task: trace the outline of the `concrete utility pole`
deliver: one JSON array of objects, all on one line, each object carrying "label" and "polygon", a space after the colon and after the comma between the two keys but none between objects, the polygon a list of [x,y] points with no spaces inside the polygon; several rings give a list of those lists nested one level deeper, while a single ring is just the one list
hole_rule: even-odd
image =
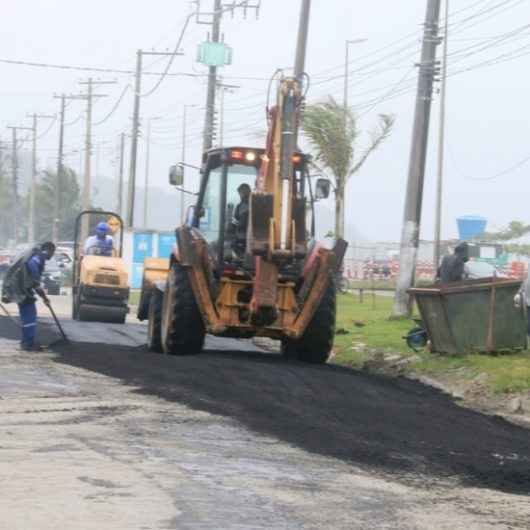
[{"label": "concrete utility pole", "polygon": [[12,153],[11,157],[12,163],[12,180],[13,202],[13,213],[12,217],[13,221],[13,238],[16,246],[18,242],[19,224],[19,208],[18,185],[18,135],[17,137],[18,130],[27,130],[31,131],[34,129],[27,127],[6,127],[12,130]]},{"label": "concrete utility pole", "polygon": [[65,103],[66,97],[63,93],[61,96],[53,96],[61,100],[60,107],[60,120],[59,141],[57,165],[57,170],[55,188],[54,211],[52,225],[52,240],[57,243],[59,235],[60,207],[60,194],[63,169],[64,143],[64,131]]},{"label": "concrete utility pole", "polygon": [[142,50],[138,50],[137,54],[134,101],[132,129],[130,157],[130,162],[128,188],[127,209],[127,213],[126,224],[127,228],[132,229],[134,221],[134,210],[135,194],[136,176],[137,154],[139,126],[139,120],[141,88],[142,54]]},{"label": "concrete utility pole", "polygon": [[439,43],[438,30],[440,7],[441,0],[428,0],[421,59],[419,66],[419,74],[411,152],[409,164],[409,171],[405,203],[400,252],[400,268],[397,282],[393,313],[394,317],[409,316],[411,311],[407,290],[413,286],[419,241],[424,178],[432,96],[433,81],[436,73],[436,48]]},{"label": "concrete utility pole", "polygon": [[37,167],[37,141],[38,119],[55,119],[56,116],[52,115],[39,115],[35,113],[28,116],[33,119],[32,134],[32,172],[30,188],[29,214],[28,219],[28,243],[33,244],[35,241],[35,203],[36,183],[38,174]]},{"label": "concrete utility pole", "polygon": [[[213,144],[213,137],[216,87],[217,81],[217,66],[209,66],[207,93],[206,107],[203,138],[203,152],[211,148]],[[211,41],[215,43],[220,42],[220,27],[222,16],[222,0],[214,0],[214,8],[212,28]]]},{"label": "concrete utility pole", "polygon": [[440,107],[438,145],[437,187],[434,244],[434,249],[433,262],[435,274],[440,263],[440,250],[442,215],[443,180],[444,166],[445,122],[446,98],[447,72],[448,42],[449,14],[449,0],[445,0],[445,28],[442,65],[440,100]]},{"label": "concrete utility pole", "polygon": [[309,24],[311,4],[311,0],[302,0],[299,23],[298,38],[296,52],[295,66],[294,73],[295,77],[299,77],[305,72],[305,63],[307,43]]},{"label": "concrete utility pole", "polygon": [[135,79],[134,100],[131,142],[130,156],[129,175],[127,202],[127,213],[125,222],[127,229],[132,229],[134,222],[134,214],[136,181],[137,157],[138,149],[138,142],[140,126],[140,98],[142,97],[141,90],[141,83],[143,55],[164,56],[171,56],[182,55],[182,53],[146,51],[139,49],[137,55]]},{"label": "concrete utility pole", "polygon": [[18,171],[17,143],[17,128],[13,126],[12,131],[12,175],[13,197],[13,237],[15,245],[17,244],[18,240]]},{"label": "concrete utility pole", "polygon": [[[261,0],[257,0],[253,2],[250,0],[242,1],[236,4],[235,0],[230,3],[223,4],[223,0],[214,0],[213,12],[209,13],[201,13],[200,6],[200,0],[195,0],[197,7],[197,24],[212,25],[211,38],[208,33],[208,40],[213,43],[218,43],[224,40],[221,36],[221,22],[224,11],[230,11],[233,18],[235,9],[243,9],[245,19],[248,10],[255,10],[258,19]],[[215,103],[217,80],[217,66],[209,66],[206,107],[203,136],[203,152],[209,149],[213,146],[214,130]],[[212,18],[207,21],[199,21],[200,15],[205,15]]]},{"label": "concrete utility pole", "polygon": [[[85,151],[83,187],[82,202],[82,209],[87,210],[91,208],[91,190],[92,182],[91,167],[92,145],[92,120],[93,98],[107,97],[107,95],[101,94],[94,94],[94,86],[116,84],[116,81],[109,81],[95,80],[91,77],[84,81],[78,83],[82,85],[86,85],[87,89],[86,94],[79,95],[77,98],[86,100],[87,104],[86,115]],[[90,217],[85,215],[82,220],[81,233],[81,239],[88,237]]]},{"label": "concrete utility pole", "polygon": [[118,191],[117,208],[117,212],[121,217],[123,214],[123,210],[122,212],[123,204],[123,190],[124,168],[124,160],[125,138],[125,133],[122,132],[120,135],[120,142],[119,165],[119,178]]}]

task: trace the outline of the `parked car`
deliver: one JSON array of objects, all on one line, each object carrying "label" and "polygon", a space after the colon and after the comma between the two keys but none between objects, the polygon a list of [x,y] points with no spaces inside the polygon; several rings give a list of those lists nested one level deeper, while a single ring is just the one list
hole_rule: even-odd
[{"label": "parked car", "polygon": [[14,257],[14,253],[11,251],[4,250],[0,250],[0,279],[1,281],[3,277],[7,271]]},{"label": "parked car", "polygon": [[60,294],[63,281],[65,265],[54,257],[47,261],[46,264],[45,270],[42,277],[42,284],[48,295],[58,295]]}]

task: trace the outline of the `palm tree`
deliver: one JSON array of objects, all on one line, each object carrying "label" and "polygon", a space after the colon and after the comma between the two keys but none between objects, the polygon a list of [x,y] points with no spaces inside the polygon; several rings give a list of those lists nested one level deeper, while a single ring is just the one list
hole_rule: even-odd
[{"label": "palm tree", "polygon": [[389,114],[380,114],[378,126],[370,134],[370,144],[357,156],[355,144],[360,132],[357,126],[357,119],[351,109],[337,103],[331,96],[327,101],[308,106],[305,110],[303,116],[303,130],[315,152],[315,160],[323,165],[333,176],[335,188],[335,204],[336,208],[335,227],[335,237],[344,237],[344,202],[346,185],[352,175],[358,172],[368,158],[389,136],[392,130],[395,120],[394,116]]},{"label": "palm tree", "polygon": [[[60,193],[59,198],[60,203],[59,212],[59,240],[73,240],[75,220],[81,209],[80,189],[75,171],[65,166],[61,175]],[[51,238],[53,227],[56,181],[56,172],[52,170],[45,170],[36,188],[36,232],[37,240],[46,240]]]}]

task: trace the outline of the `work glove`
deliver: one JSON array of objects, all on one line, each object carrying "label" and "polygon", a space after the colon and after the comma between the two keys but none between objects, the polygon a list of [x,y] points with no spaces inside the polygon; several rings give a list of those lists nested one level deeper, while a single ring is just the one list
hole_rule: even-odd
[{"label": "work glove", "polygon": [[37,287],[35,290],[35,291],[42,300],[44,304],[48,306],[50,305],[50,301],[46,294],[42,288],[43,287]]}]

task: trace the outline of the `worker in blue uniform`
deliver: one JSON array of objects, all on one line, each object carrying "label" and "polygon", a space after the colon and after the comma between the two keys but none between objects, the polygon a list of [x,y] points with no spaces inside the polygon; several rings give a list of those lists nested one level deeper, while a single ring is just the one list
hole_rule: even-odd
[{"label": "worker in blue uniform", "polygon": [[113,239],[110,233],[110,226],[105,222],[99,222],[95,230],[95,235],[88,237],[84,246],[84,255],[113,256]]},{"label": "worker in blue uniform", "polygon": [[41,279],[46,263],[53,255],[55,251],[55,245],[51,242],[46,242],[39,247],[35,247],[18,257],[7,272],[4,281],[2,292],[2,301],[7,303],[12,302],[17,302],[22,326],[21,349],[28,351],[39,351],[43,348],[35,342],[37,322],[36,294],[40,296],[46,305],[50,303],[41,285]]}]

